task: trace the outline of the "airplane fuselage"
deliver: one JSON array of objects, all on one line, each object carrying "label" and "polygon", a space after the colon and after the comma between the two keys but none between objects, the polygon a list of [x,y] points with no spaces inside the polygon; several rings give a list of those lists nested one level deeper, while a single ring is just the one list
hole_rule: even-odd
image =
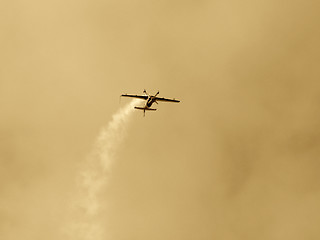
[{"label": "airplane fuselage", "polygon": [[150,108],[155,101],[155,97],[151,96],[149,96],[146,102],[146,103],[145,107],[148,108]]}]

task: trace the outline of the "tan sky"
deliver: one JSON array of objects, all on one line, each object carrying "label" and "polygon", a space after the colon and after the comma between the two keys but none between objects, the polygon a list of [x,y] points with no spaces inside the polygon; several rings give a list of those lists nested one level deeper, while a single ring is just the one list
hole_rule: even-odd
[{"label": "tan sky", "polygon": [[75,235],[65,236],[61,229],[70,223],[70,205],[75,201],[76,183],[80,167],[90,152],[102,126],[106,125],[114,112],[130,100],[124,98],[119,106],[119,94],[124,93],[141,93],[145,87],[151,94],[160,89],[160,96],[180,98],[181,104],[159,103],[157,112],[150,112],[144,119],[141,112],[134,112],[125,138],[117,152],[108,183],[98,197],[103,209],[96,219],[106,230],[102,239],[122,240],[127,239],[191,239],[253,239],[280,240],[320,239],[320,178],[318,173],[320,150],[320,85],[319,81],[320,71],[320,2],[311,0],[277,1],[198,1],[95,0],[19,1],[1,0],[0,7],[0,239],[10,240],[61,239],[86,239]]}]

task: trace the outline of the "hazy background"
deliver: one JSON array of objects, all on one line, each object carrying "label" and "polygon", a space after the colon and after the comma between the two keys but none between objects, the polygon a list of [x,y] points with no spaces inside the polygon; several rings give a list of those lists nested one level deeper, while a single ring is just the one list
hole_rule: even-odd
[{"label": "hazy background", "polygon": [[200,1],[94,0],[17,1],[1,0],[0,6],[0,240],[78,239],[72,236],[66,237],[60,229],[70,221],[67,213],[76,190],[75,181],[81,164],[91,150],[100,128],[108,122],[115,111],[130,100],[124,98],[119,106],[119,94],[124,93],[141,93],[145,87],[152,94],[159,90],[162,97],[174,97],[181,100],[181,104],[159,103],[158,111],[149,113],[144,119],[141,112],[135,112],[127,132],[127,136],[117,156],[108,186],[100,197],[105,209],[99,217],[108,233],[105,239],[121,240],[130,239],[209,239],[320,239],[320,202],[320,125],[320,66],[320,2],[311,0],[271,1]]}]

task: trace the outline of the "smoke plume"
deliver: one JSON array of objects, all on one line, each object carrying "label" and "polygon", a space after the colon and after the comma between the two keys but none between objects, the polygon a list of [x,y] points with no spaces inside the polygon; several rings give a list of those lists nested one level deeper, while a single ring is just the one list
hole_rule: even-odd
[{"label": "smoke plume", "polygon": [[101,222],[101,211],[103,211],[103,205],[99,199],[99,195],[108,182],[109,173],[115,158],[115,154],[125,135],[127,125],[134,109],[133,107],[141,100],[133,100],[124,107],[119,109],[112,117],[111,121],[101,130],[93,147],[93,151],[82,166],[77,181],[79,187],[76,199],[73,204],[70,219],[72,223],[67,225],[67,235],[72,239],[94,240],[105,239],[105,228]]}]

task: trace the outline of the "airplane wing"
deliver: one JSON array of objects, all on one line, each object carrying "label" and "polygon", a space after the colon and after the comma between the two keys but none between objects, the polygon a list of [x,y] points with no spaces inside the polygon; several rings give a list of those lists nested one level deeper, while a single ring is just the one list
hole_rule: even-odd
[{"label": "airplane wing", "polygon": [[162,98],[156,97],[156,101],[160,101],[171,102],[177,102],[177,103],[181,101],[174,99]]},{"label": "airplane wing", "polygon": [[148,98],[148,96],[146,95],[134,95],[126,94],[122,94],[121,97],[126,97],[137,98],[147,100]]}]

